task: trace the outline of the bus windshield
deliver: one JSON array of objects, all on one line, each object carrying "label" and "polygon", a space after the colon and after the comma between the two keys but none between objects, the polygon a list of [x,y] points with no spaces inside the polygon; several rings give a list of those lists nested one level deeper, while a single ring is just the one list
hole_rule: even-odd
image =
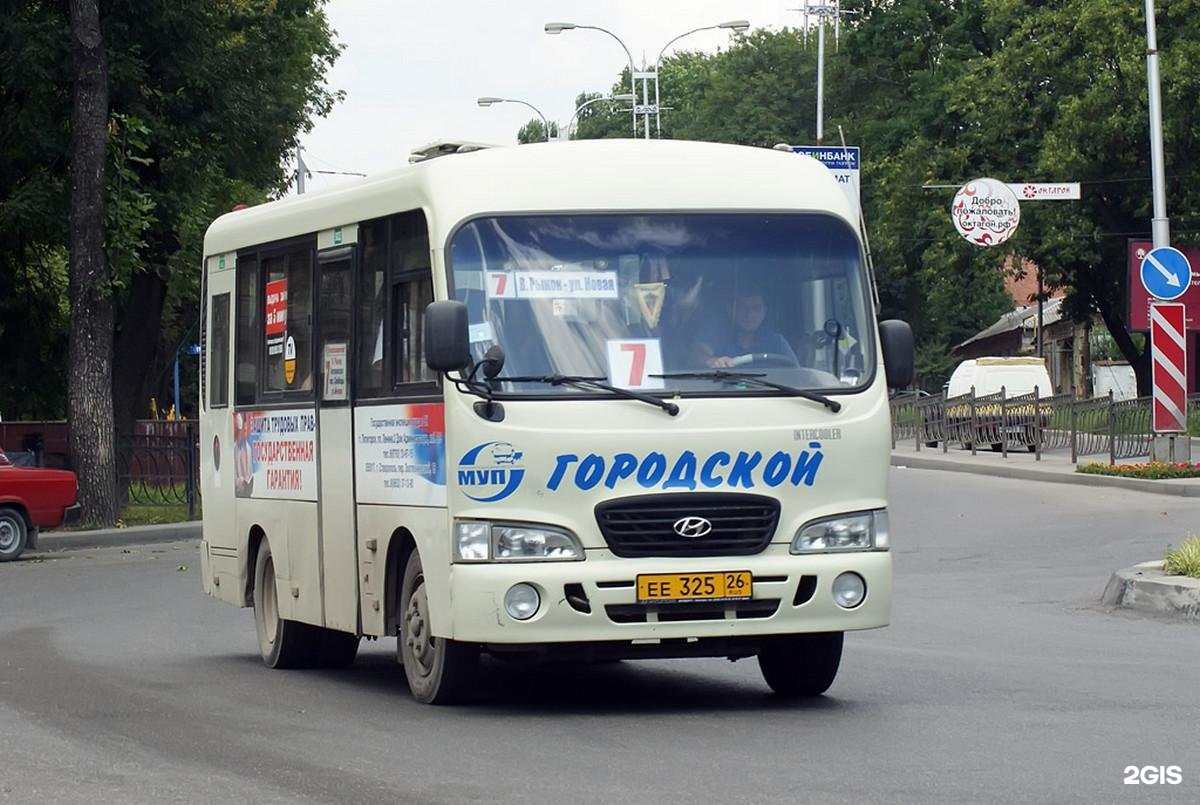
[{"label": "bus windshield", "polygon": [[621,388],[691,394],[773,393],[760,383],[737,382],[738,373],[804,390],[846,391],[863,386],[873,377],[875,351],[868,303],[869,293],[859,244],[851,228],[840,219],[820,214],[730,213],[511,215],[473,219],[455,232],[448,246],[453,296],[468,306],[473,357],[478,361],[493,343],[502,346],[506,357],[498,392],[518,394],[581,394],[579,387],[526,380],[503,381],[504,377],[578,376],[598,379]]}]

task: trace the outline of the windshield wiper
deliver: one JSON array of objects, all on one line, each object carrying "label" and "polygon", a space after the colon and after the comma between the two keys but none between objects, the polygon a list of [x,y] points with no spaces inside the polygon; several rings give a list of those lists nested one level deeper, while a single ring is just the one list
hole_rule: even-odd
[{"label": "windshield wiper", "polygon": [[823,404],[836,414],[842,407],[841,403],[821,394],[765,380],[763,373],[731,372],[718,370],[653,374],[648,376],[667,379],[709,379],[719,382],[742,383],[778,390],[792,395]]},{"label": "windshield wiper", "polygon": [[495,377],[492,382],[533,382],[554,385],[562,385],[583,390],[592,389],[606,391],[616,396],[642,401],[659,407],[672,416],[679,414],[679,405],[648,394],[644,394],[604,383],[602,377],[575,376],[555,374],[542,376],[529,376]]}]

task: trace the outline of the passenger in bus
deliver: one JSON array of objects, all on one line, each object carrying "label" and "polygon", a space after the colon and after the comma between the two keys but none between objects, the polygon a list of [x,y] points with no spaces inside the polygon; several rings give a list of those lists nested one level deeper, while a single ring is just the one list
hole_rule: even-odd
[{"label": "passenger in bus", "polygon": [[739,286],[734,293],[730,323],[723,329],[696,343],[695,363],[710,368],[727,368],[739,365],[744,362],[738,357],[752,354],[757,355],[768,354],[781,361],[797,364],[796,356],[784,337],[777,331],[765,325],[768,313],[765,290],[752,286]]}]

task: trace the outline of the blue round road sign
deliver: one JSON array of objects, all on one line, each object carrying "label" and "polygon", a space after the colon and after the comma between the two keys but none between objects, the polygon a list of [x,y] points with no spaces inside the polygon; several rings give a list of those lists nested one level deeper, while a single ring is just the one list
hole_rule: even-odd
[{"label": "blue round road sign", "polygon": [[1185,255],[1180,251],[1172,247],[1160,247],[1154,249],[1147,254],[1141,265],[1140,278],[1143,285],[1151,296],[1166,301],[1177,299],[1187,291],[1191,283],[1192,269]]}]

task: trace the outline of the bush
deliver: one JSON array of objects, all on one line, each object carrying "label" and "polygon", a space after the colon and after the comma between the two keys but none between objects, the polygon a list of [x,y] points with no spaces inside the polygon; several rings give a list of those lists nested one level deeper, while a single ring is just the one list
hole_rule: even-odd
[{"label": "bush", "polygon": [[1098,462],[1094,462],[1076,467],[1076,471],[1081,473],[1156,480],[1165,479],[1200,478],[1200,464],[1153,462],[1134,464],[1111,465]]},{"label": "bush", "polygon": [[1200,538],[1194,535],[1190,535],[1176,548],[1168,547],[1163,566],[1163,572],[1168,575],[1188,576],[1194,578],[1200,578]]}]

